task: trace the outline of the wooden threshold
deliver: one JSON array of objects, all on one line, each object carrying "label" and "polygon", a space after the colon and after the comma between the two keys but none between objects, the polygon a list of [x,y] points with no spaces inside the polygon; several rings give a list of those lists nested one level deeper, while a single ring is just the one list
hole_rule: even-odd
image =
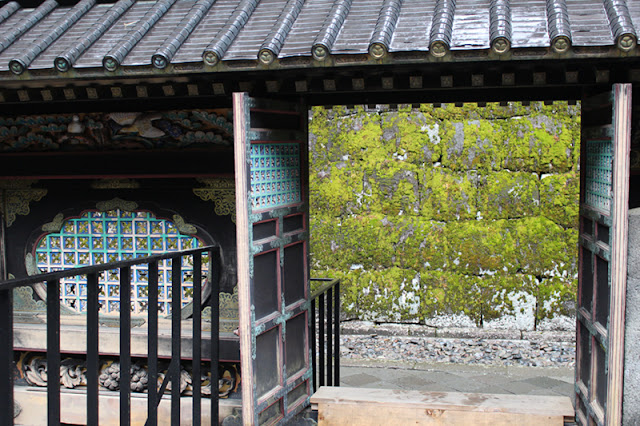
[{"label": "wooden threshold", "polygon": [[574,410],[570,397],[552,396],[443,392],[334,387],[321,387],[311,398],[312,408],[318,411],[319,425],[372,425],[406,424],[419,425],[487,425],[496,426],[516,424],[520,426],[557,425],[561,426],[567,421],[572,421],[574,417]]}]

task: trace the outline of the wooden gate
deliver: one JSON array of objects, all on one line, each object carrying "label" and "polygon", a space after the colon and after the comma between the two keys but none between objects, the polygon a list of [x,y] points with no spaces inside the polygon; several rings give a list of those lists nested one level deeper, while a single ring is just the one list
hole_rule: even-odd
[{"label": "wooden gate", "polygon": [[577,319],[576,410],[578,423],[618,425],[621,421],[624,337],[624,322],[627,264],[627,232],[630,132],[631,114],[631,84],[615,84],[613,89],[584,99],[582,103],[582,136],[579,258],[580,266]]},{"label": "wooden gate", "polygon": [[252,99],[246,93],[235,93],[233,97],[236,192],[239,307],[242,373],[243,423],[251,425],[285,422],[306,405],[311,391],[311,375],[309,345],[308,215],[307,111],[299,104]]}]

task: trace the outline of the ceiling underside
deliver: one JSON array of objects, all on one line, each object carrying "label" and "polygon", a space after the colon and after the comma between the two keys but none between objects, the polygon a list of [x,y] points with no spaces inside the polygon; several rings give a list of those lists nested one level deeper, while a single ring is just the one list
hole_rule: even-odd
[{"label": "ceiling underside", "polygon": [[23,8],[16,2],[3,3],[0,13],[0,85],[11,87],[56,84],[60,85],[89,80],[159,79],[198,75],[223,76],[226,80],[239,78],[237,73],[275,75],[284,70],[328,75],[344,68],[359,69],[365,78],[368,71],[391,66],[420,67],[465,64],[489,61],[503,63],[531,62],[536,63],[596,60],[606,64],[609,60],[637,62],[636,28],[640,28],[640,0],[284,0],[121,0],[111,3],[82,0],[74,5],[62,6],[54,0],[47,0],[34,8]]}]

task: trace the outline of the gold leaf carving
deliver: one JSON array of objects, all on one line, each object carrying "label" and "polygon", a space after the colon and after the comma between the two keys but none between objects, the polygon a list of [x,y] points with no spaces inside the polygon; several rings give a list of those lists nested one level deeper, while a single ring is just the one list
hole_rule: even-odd
[{"label": "gold leaf carving", "polygon": [[231,215],[233,221],[235,224],[235,217],[236,213],[235,208],[235,181],[231,178],[213,178],[209,179],[199,179],[197,180],[207,186],[203,188],[194,188],[193,193],[204,201],[213,201],[215,206],[214,210],[216,214],[221,216],[226,215]]},{"label": "gold leaf carving", "polygon": [[[233,332],[238,326],[238,289],[236,285],[232,294],[223,292],[219,293],[219,332]],[[203,319],[210,322],[211,314],[211,308],[209,306],[203,309],[202,314]]]},{"label": "gold leaf carving", "polygon": [[236,286],[233,291],[233,293],[227,293],[221,292],[219,296],[219,315],[221,319],[236,320],[238,319],[238,287]]},{"label": "gold leaf carving", "polygon": [[0,188],[2,191],[2,210],[4,213],[7,227],[12,226],[18,214],[26,216],[30,213],[30,203],[41,200],[47,193],[46,189],[31,188],[31,185],[37,182],[37,180],[9,180],[0,182]]},{"label": "gold leaf carving", "polygon": [[96,208],[100,211],[107,211],[119,209],[121,210],[130,212],[136,210],[138,206],[135,202],[131,201],[127,201],[116,197],[112,200],[99,202],[96,204]]},{"label": "gold leaf carving", "polygon": [[140,183],[134,180],[130,179],[102,179],[91,182],[91,187],[95,189],[137,189],[140,187]]}]

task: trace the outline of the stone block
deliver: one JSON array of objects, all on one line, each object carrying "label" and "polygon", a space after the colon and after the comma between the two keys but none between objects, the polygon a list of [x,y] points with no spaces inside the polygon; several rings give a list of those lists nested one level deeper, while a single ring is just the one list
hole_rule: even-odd
[{"label": "stone block", "polygon": [[478,216],[486,220],[519,218],[529,216],[539,215],[540,195],[538,186],[539,182],[537,174],[526,172],[513,172],[506,170],[502,170],[483,175],[479,178],[478,199]]},{"label": "stone block", "polygon": [[425,169],[421,175],[420,184],[420,215],[427,219],[443,221],[451,221],[477,218],[478,176],[475,171],[460,173],[439,167]]},{"label": "stone block", "polygon": [[570,171],[572,172],[562,174],[548,175],[542,177],[539,184],[540,192],[540,213],[554,222],[564,227],[577,229],[579,220],[578,218],[579,208],[579,191],[580,181],[578,171]]}]

